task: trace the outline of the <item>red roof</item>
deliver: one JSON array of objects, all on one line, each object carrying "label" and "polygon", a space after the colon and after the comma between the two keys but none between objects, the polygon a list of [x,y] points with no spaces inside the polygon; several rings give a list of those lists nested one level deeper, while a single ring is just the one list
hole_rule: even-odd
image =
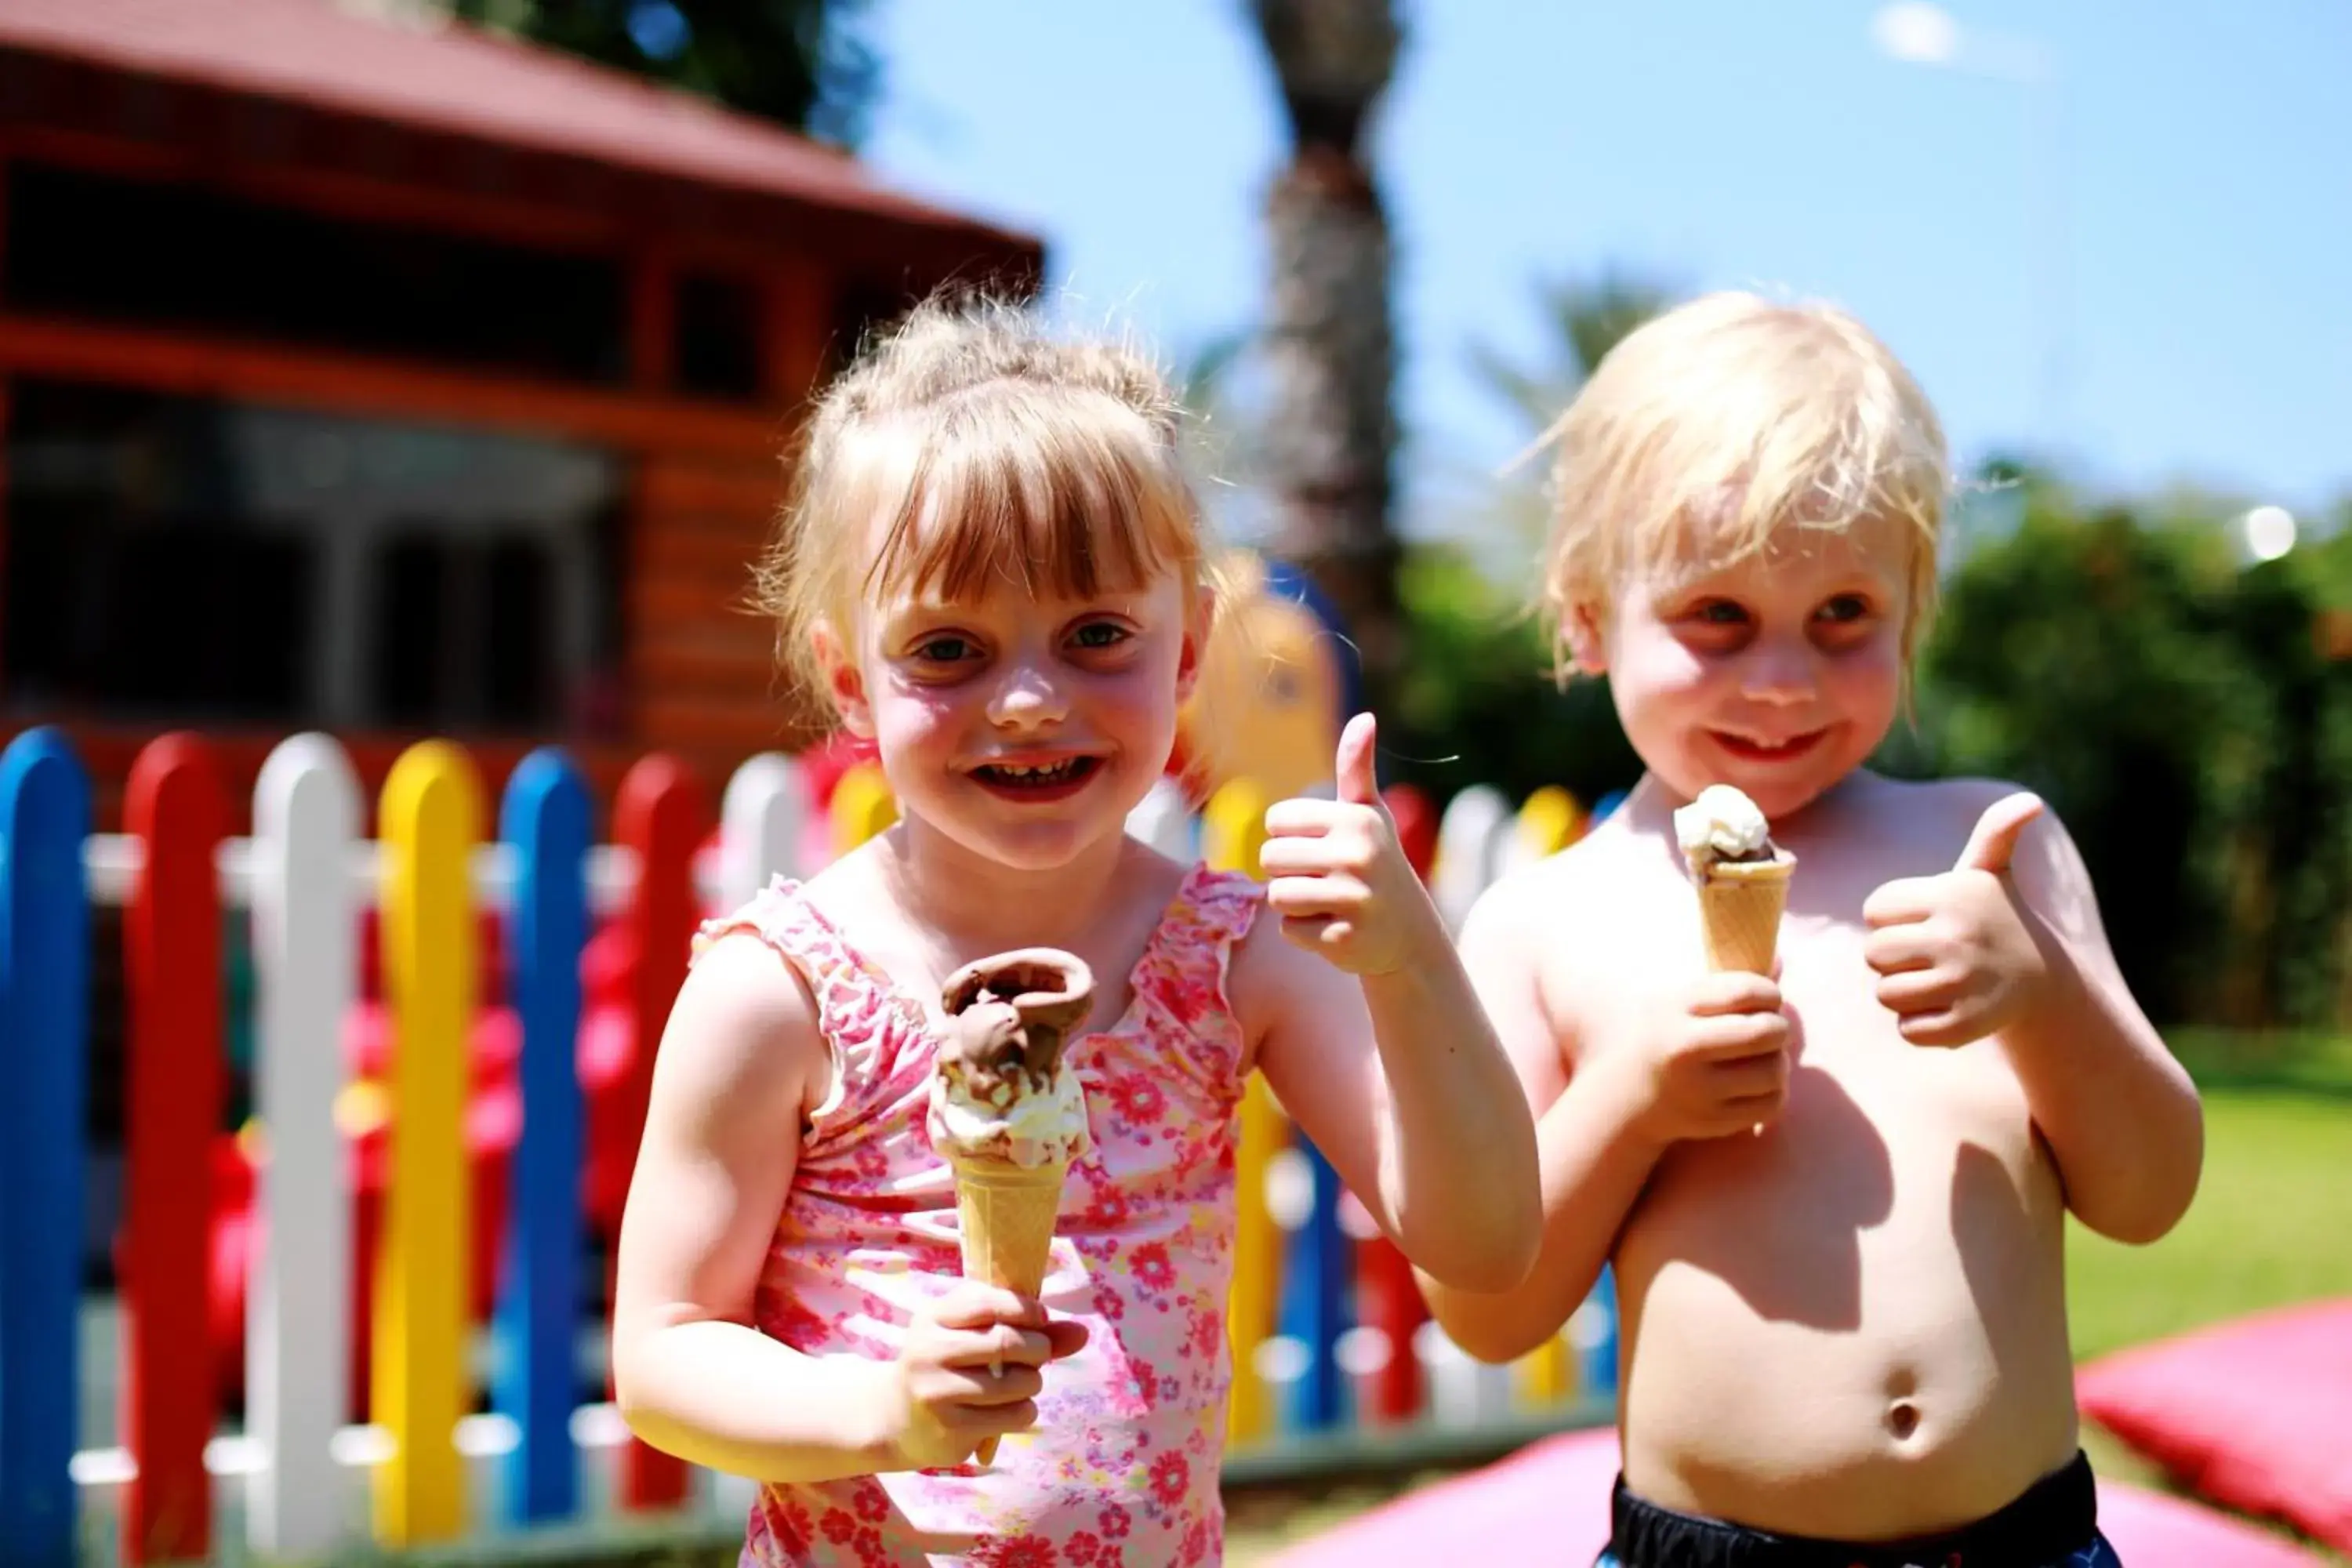
[{"label": "red roof", "polygon": [[[768,123],[604,68],[458,24],[404,26],[339,8],[326,0],[6,0],[0,4],[0,47],[596,162],[640,173],[771,195],[916,225],[982,229],[989,226],[888,190],[852,157]],[[1034,247],[1028,237],[992,229],[1003,240]]]}]

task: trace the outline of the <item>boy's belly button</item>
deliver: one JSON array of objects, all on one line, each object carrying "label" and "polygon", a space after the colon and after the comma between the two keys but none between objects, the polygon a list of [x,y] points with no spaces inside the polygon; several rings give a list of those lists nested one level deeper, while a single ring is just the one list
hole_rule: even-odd
[{"label": "boy's belly button", "polygon": [[1921,1412],[1916,1400],[1916,1378],[1908,1369],[1897,1369],[1887,1380],[1885,1421],[1888,1431],[1897,1442],[1907,1441],[1917,1432],[1921,1420]]}]

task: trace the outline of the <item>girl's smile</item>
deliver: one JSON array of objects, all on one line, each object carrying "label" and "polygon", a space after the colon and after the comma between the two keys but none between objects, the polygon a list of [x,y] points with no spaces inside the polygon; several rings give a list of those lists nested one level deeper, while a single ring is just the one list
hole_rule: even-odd
[{"label": "girl's smile", "polygon": [[1103,758],[1083,752],[1027,752],[973,765],[965,775],[998,799],[1024,804],[1049,804],[1063,801],[1077,794],[1103,773]]}]

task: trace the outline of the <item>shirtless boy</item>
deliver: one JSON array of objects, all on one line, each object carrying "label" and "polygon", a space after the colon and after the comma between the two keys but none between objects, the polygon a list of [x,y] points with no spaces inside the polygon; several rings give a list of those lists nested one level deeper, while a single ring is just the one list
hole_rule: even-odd
[{"label": "shirtless boy", "polygon": [[[1610,679],[1620,720],[1648,770],[1622,808],[1570,849],[1496,885],[1463,931],[1464,955],[1539,1117],[1545,1241],[1530,1279],[1504,1296],[1425,1286],[1439,1321],[1472,1354],[1501,1362],[1546,1341],[1613,1261],[1621,1313],[1621,1476],[1609,1556],[1621,1568],[2110,1565],[2078,1440],[2063,1279],[2063,1215],[2125,1242],[2154,1241],[2180,1219],[2199,1182],[2203,1129],[2196,1091],[2122,983],[2079,854],[2053,814],[2011,784],[1894,782],[1862,767],[1894,721],[1932,603],[1947,468],[1941,429],[1916,383],[1874,336],[1843,311],[1725,293],[1696,300],[1643,327],[1612,353],[1557,426],[1556,509],[1544,591],[1565,665]],[[1710,973],[1671,814],[1715,783],[1743,790],[1797,862],[1774,975]]]}]

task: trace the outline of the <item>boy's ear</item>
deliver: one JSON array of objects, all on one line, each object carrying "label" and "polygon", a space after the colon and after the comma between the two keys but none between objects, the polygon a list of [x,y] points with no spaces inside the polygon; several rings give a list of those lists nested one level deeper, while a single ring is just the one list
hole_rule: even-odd
[{"label": "boy's ear", "polygon": [[860,668],[830,623],[819,621],[810,632],[827,694],[844,728],[859,740],[872,740],[875,734],[872,715]]},{"label": "boy's ear", "polygon": [[1605,638],[1596,607],[1587,603],[1573,607],[1564,620],[1561,628],[1574,664],[1581,674],[1597,677],[1606,673],[1607,665]]}]

